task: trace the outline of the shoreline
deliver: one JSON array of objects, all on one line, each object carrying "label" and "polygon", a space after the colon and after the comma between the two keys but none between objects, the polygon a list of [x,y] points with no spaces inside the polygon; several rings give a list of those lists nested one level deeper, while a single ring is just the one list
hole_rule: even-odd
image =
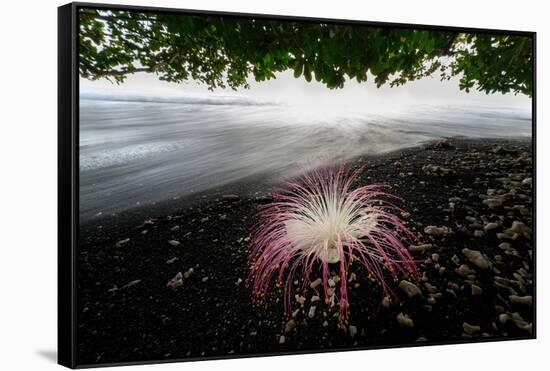
[{"label": "shoreline", "polygon": [[[202,202],[228,195],[237,195],[244,198],[249,197],[268,197],[272,190],[278,187],[281,178],[268,173],[258,173],[239,180],[183,196],[179,195],[171,198],[145,205],[137,205],[118,212],[99,216],[95,216],[80,223],[81,227],[85,228],[96,227],[103,224],[110,224],[119,220],[130,220],[151,217],[160,217],[168,215],[174,212],[178,212],[191,206],[200,204]],[[353,157],[346,161],[348,165],[371,161],[376,163],[388,158],[408,156],[432,146],[439,141],[427,141],[413,146],[374,155],[367,154]],[[520,137],[514,138],[471,138],[456,137],[447,139],[455,143],[463,145],[477,145],[526,143],[531,144],[532,139]],[[175,210],[170,213],[170,209]]]},{"label": "shoreline", "polygon": [[[253,303],[244,281],[248,272],[247,244],[257,205],[270,201],[265,192],[266,179],[250,179],[194,195],[192,199],[169,200],[151,207],[142,207],[87,223],[81,227],[78,261],[79,356],[83,363],[193,357],[347,347],[359,347],[479,339],[529,338],[533,335],[532,232],[532,148],[530,139],[469,139],[453,138],[449,145],[432,143],[376,156],[361,156],[347,161],[350,166],[366,165],[357,184],[382,182],[392,186],[392,193],[404,198],[403,208],[412,215],[406,220],[408,227],[431,247],[413,252],[423,276],[416,284],[422,294],[409,298],[395,285],[396,299],[384,306],[379,288],[373,285],[360,267],[353,267],[358,279],[350,287],[350,321],[344,328],[333,316],[333,309],[310,303],[315,290],[302,293],[307,299],[303,306],[293,303],[298,312],[294,318],[285,317],[278,292],[261,305]],[[401,312],[415,323],[405,328],[397,318]],[[167,286],[179,273],[184,277],[175,289]],[[447,232],[436,235],[427,226],[446,227]],[[476,259],[464,249],[481,253]],[[308,315],[311,306],[318,306],[313,316]]]}]

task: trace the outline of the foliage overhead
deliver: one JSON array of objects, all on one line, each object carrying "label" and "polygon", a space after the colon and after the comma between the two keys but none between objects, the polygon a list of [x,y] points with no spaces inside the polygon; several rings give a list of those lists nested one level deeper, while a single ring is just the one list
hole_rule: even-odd
[{"label": "foliage overhead", "polygon": [[200,16],[87,9],[80,9],[80,76],[90,79],[106,78],[117,83],[123,82],[128,75],[142,71],[156,74],[161,80],[180,82],[191,79],[197,80],[212,88],[231,88],[248,87],[247,78],[252,75],[256,81],[274,79],[277,72],[292,70],[296,78],[302,77],[309,82],[314,79],[333,89],[343,87],[346,80],[353,79],[362,82],[372,75],[378,88],[387,83],[394,86],[436,74],[443,80],[459,75],[459,88],[465,90],[475,89],[489,93],[499,92],[532,95],[532,75],[533,46],[531,37],[496,34],[478,34],[394,28],[384,28],[365,25],[347,25],[330,23],[242,18],[226,16]]}]

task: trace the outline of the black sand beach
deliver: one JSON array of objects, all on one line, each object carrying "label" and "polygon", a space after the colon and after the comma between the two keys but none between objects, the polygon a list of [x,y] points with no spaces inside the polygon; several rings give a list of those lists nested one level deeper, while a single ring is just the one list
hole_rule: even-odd
[{"label": "black sand beach", "polygon": [[531,338],[534,332],[533,273],[533,234],[532,150],[530,140],[480,140],[453,139],[378,156],[357,158],[349,162],[353,166],[366,165],[357,184],[384,183],[392,185],[392,192],[405,200],[401,206],[411,214],[403,216],[409,228],[420,236],[421,246],[412,249],[423,277],[406,284],[394,283],[396,298],[384,301],[378,286],[370,281],[360,266],[352,266],[356,279],[348,285],[350,292],[350,318],[347,324],[339,323],[336,307],[328,308],[320,301],[311,303],[316,289],[296,293],[306,297],[305,304],[293,303],[294,317],[284,316],[281,293],[275,290],[268,304],[258,305],[252,303],[250,289],[246,286],[248,245],[257,205],[269,202],[270,179],[256,177],[184,199],[175,199],[102,217],[81,226],[78,256],[77,332],[78,362],[83,364],[139,361],[207,356],[242,355],[283,351],[314,350],[483,339]]}]

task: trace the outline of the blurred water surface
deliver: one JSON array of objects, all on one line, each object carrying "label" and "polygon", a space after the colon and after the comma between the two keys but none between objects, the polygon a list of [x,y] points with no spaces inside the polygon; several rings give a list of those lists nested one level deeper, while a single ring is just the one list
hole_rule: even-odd
[{"label": "blurred water surface", "polygon": [[458,136],[481,138],[531,137],[531,112],[504,108],[465,106],[417,106],[394,113],[376,114],[355,112],[351,114],[304,111],[300,107],[266,103],[231,97],[193,98],[176,98],[108,97],[82,95],[80,110],[80,205],[81,221],[87,221],[97,216],[125,210],[132,207],[209,189],[256,174],[267,173],[277,177],[290,170],[292,165],[322,156],[338,156],[344,153],[348,158],[362,154],[377,154],[417,145],[437,138]]}]

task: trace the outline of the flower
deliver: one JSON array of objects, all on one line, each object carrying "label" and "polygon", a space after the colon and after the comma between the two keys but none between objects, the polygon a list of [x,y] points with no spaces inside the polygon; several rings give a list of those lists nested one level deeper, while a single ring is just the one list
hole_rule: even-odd
[{"label": "flower", "polygon": [[[333,303],[338,296],[340,318],[348,318],[349,306],[347,285],[352,262],[358,261],[373,279],[379,283],[385,295],[391,292],[384,270],[396,279],[399,274],[412,275],[417,273],[415,262],[404,245],[405,241],[416,238],[403,224],[397,214],[401,209],[389,202],[399,198],[383,191],[386,185],[374,184],[352,188],[352,184],[362,171],[362,167],[354,171],[347,171],[345,161],[341,159],[339,163],[323,165],[292,180],[283,181],[284,189],[274,195],[274,202],[259,207],[258,215],[259,221],[252,234],[250,260],[251,268],[249,276],[254,297],[263,298],[272,286],[273,281],[283,289],[285,310],[289,313],[292,283],[299,273],[302,277],[302,289],[310,284],[313,272],[320,271],[325,303]],[[336,271],[338,284],[331,278],[331,271]]]}]

